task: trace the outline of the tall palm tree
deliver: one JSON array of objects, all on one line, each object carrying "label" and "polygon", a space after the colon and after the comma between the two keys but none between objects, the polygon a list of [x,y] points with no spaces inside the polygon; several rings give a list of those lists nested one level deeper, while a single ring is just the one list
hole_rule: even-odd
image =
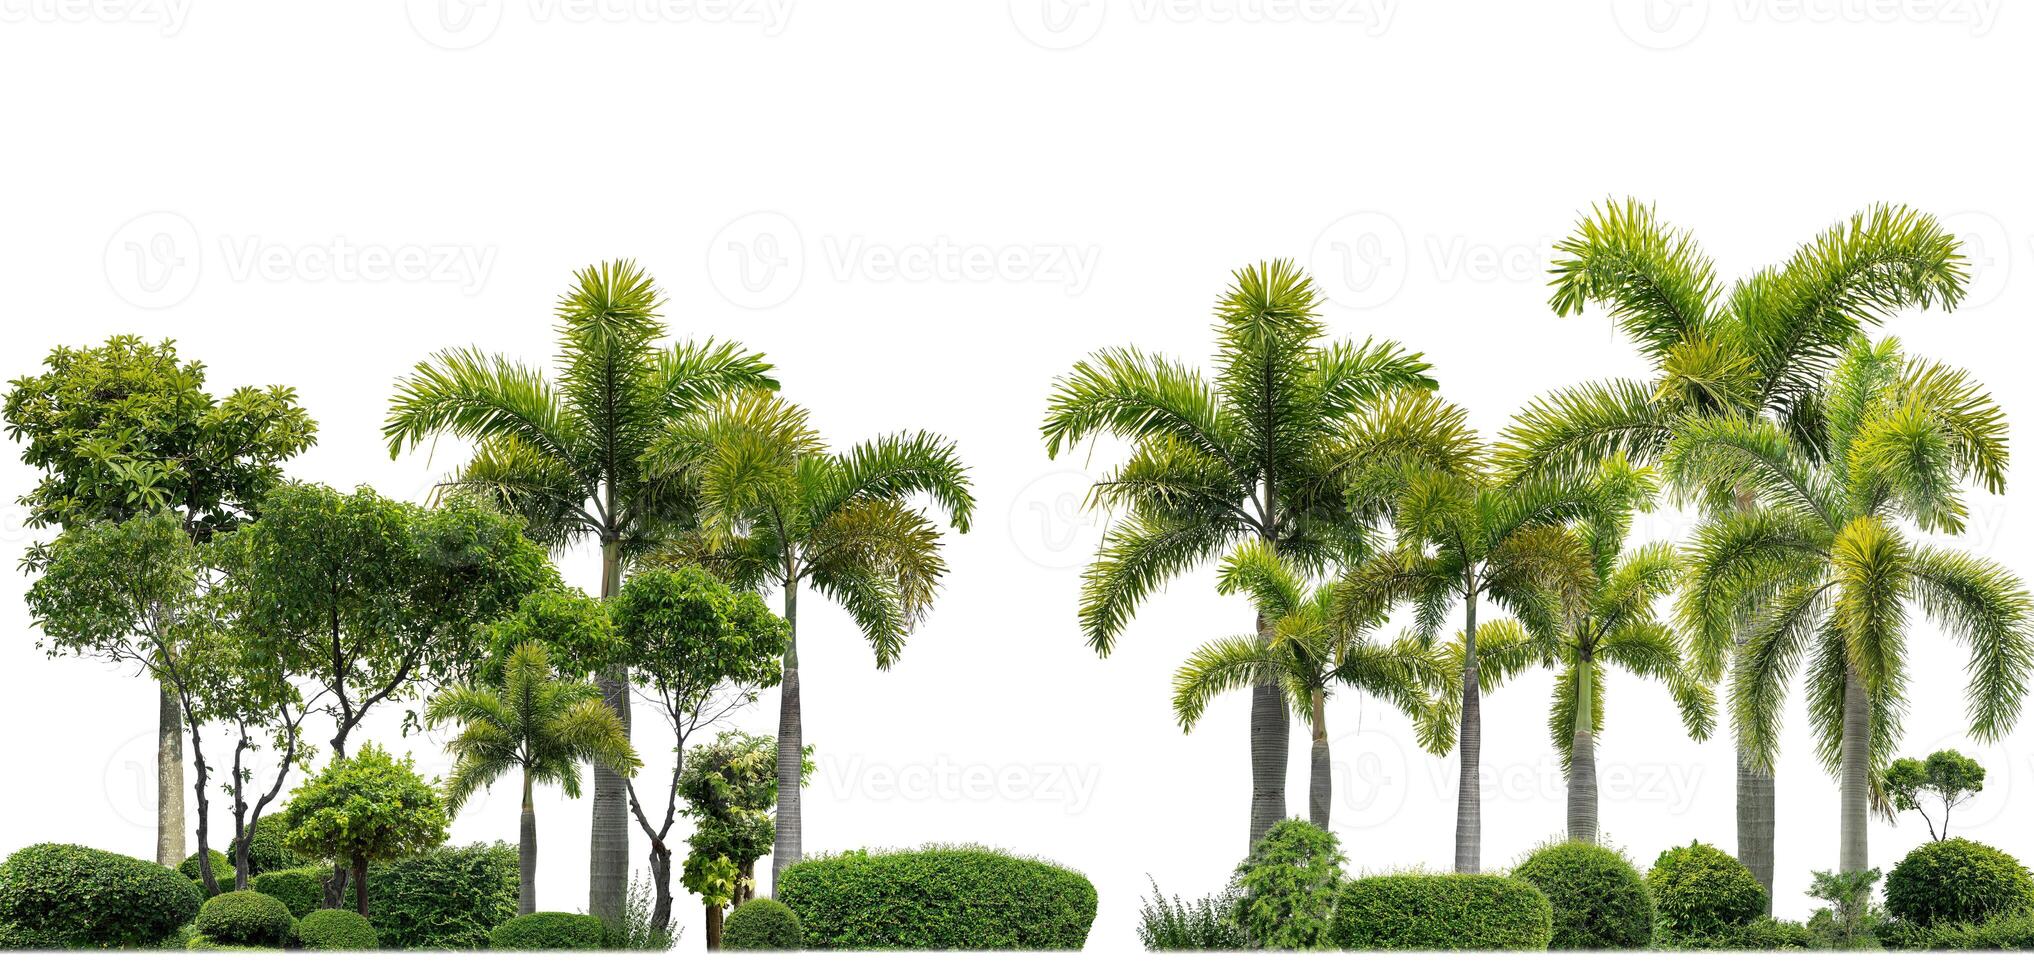
[{"label": "tall palm tree", "polygon": [[1238,546],[1222,561],[1217,588],[1224,594],[1247,593],[1270,626],[1266,634],[1241,634],[1203,644],[1174,675],[1174,711],[1183,729],[1190,733],[1214,697],[1239,689],[1275,684],[1284,694],[1289,709],[1312,728],[1309,817],[1318,828],[1329,829],[1332,795],[1331,757],[1326,724],[1326,703],[1338,683],[1389,701],[1415,721],[1423,747],[1443,752],[1448,737],[1430,703],[1432,693],[1448,689],[1445,670],[1424,645],[1408,642],[1380,645],[1370,641],[1368,632],[1384,624],[1383,608],[1374,608],[1361,615],[1348,615],[1339,606],[1333,589],[1325,585],[1309,588],[1305,578],[1262,541],[1250,540]]},{"label": "tall palm tree", "polygon": [[651,449],[652,471],[685,487],[700,502],[700,530],[675,539],[663,559],[701,564],[738,588],[777,587],[791,634],[784,648],[778,742],[778,815],[772,865],[772,889],[783,870],[802,858],[802,695],[797,638],[797,612],[800,590],[807,585],[839,603],[855,621],[883,670],[895,663],[906,637],[928,611],[945,570],[938,527],[912,501],[924,496],[945,513],[953,529],[966,532],[974,505],[971,485],[951,440],[925,432],[890,434],[832,453],[810,424],[806,411],[766,391],[752,390],[725,398],[701,413],[674,421]]},{"label": "tall palm tree", "polygon": [[[665,345],[660,294],[649,274],[622,260],[585,268],[557,305],[559,347],[554,382],[537,369],[471,348],[446,350],[421,363],[399,384],[383,429],[392,457],[440,433],[474,441],[474,457],[447,481],[446,489],[480,495],[528,519],[530,536],[559,548],[589,538],[601,545],[601,598],[617,593],[626,563],[692,519],[691,505],[676,482],[648,473],[641,457],[669,421],[682,418],[732,390],[775,387],[765,360],[733,343],[708,340]],[[621,922],[626,884],[629,824],[625,778],[596,763],[591,838],[590,912],[613,925]],[[596,679],[609,705],[629,730],[626,677],[609,671]]]},{"label": "tall palm tree", "polygon": [[1968,649],[1966,703],[1973,738],[1995,740],[2015,723],[2034,663],[2034,598],[2008,569],[1975,555],[1910,539],[1905,523],[1925,533],[1957,534],[1965,525],[1964,483],[1974,479],[1992,493],[2003,491],[2007,458],[2005,417],[1966,373],[1906,356],[1891,339],[1854,343],[1834,370],[1821,410],[1823,441],[1817,452],[1772,420],[1720,416],[1685,425],[1665,454],[1666,470],[1686,487],[1743,487],[1753,506],[1714,513],[1699,530],[1681,613],[1700,650],[1713,652],[1743,637],[1731,674],[1731,705],[1740,741],[1758,767],[1769,770],[1776,752],[1785,690],[1804,664],[1818,757],[1841,780],[1840,872],[1868,869],[1866,816],[1875,774],[1889,760],[1901,728],[1910,658],[1904,642],[1909,609],[1916,606]]},{"label": "tall palm tree", "polygon": [[580,796],[579,765],[591,761],[632,777],[641,763],[620,723],[596,685],[559,680],[552,670],[542,643],[526,642],[510,653],[500,689],[461,685],[444,690],[430,700],[425,721],[431,728],[449,722],[464,726],[448,745],[455,762],[446,790],[447,809],[456,812],[473,794],[514,770],[522,776],[519,861],[520,867],[519,914],[536,912],[536,872],[538,852],[533,786],[559,783],[568,797]]},{"label": "tall palm tree", "polygon": [[[1657,462],[1675,432],[1692,421],[1719,416],[1770,420],[1786,429],[1812,454],[1826,453],[1821,409],[1828,372],[1837,358],[1869,328],[1904,309],[1953,306],[1964,297],[1968,271],[1958,243],[1933,217],[1905,207],[1877,204],[1824,231],[1782,263],[1721,288],[1710,260],[1687,232],[1660,222],[1651,207],[1634,200],[1598,206],[1557,249],[1551,305],[1558,315],[1578,314],[1592,302],[1606,309],[1614,326],[1634,343],[1653,369],[1652,378],[1585,383],[1538,398],[1506,434],[1500,464],[1515,475],[1584,474],[1618,451],[1641,463]],[[1771,895],[1774,860],[1774,791],[1772,775],[1738,752],[1738,855]],[[1750,497],[1740,494],[1718,505],[1748,509]],[[1705,666],[1719,677],[1725,664],[1718,659]]]},{"label": "tall palm tree", "polygon": [[[1164,583],[1214,558],[1241,540],[1256,539],[1301,568],[1317,568],[1360,547],[1359,529],[1350,518],[1334,445],[1342,427],[1387,393],[1436,387],[1426,362],[1392,343],[1324,343],[1316,286],[1293,262],[1278,260],[1241,269],[1216,305],[1217,369],[1212,382],[1183,363],[1130,348],[1103,349],[1057,380],[1041,430],[1050,457],[1104,434],[1131,443],[1130,459],[1091,488],[1091,503],[1126,512],[1109,530],[1083,578],[1080,620],[1089,645],[1107,656],[1140,603]],[[1290,723],[1284,693],[1277,683],[1258,683],[1252,689],[1251,741],[1252,795],[1250,837],[1252,844],[1285,816],[1284,789]],[[1266,636],[1270,622],[1259,615],[1255,632]]]}]

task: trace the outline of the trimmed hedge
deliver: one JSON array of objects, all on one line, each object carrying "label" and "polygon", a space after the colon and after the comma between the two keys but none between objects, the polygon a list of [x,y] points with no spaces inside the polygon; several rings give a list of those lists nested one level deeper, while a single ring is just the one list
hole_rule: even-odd
[{"label": "trimmed hedge", "polygon": [[1766,894],[1750,870],[1732,856],[1710,845],[1694,842],[1662,852],[1644,878],[1656,906],[1656,926],[1664,942],[1675,943],[1701,936],[1720,936],[1761,919],[1766,906]]},{"label": "trimmed hedge", "polygon": [[1880,929],[1877,936],[1884,948],[1900,950],[2034,950],[2034,914],[1995,918],[1982,924],[1948,923],[1931,926],[1921,926],[1905,922],[1893,922]]},{"label": "trimmed hedge", "polygon": [[1545,893],[1552,907],[1553,926],[1551,949],[1644,948],[1652,942],[1655,914],[1654,902],[1639,874],[1620,853],[1595,844],[1572,841],[1547,845],[1534,852],[1512,873]]},{"label": "trimmed hedge", "polygon": [[1052,864],[976,847],[930,847],[922,850],[874,854],[858,851],[804,861],[785,869],[779,877],[778,898],[798,915],[808,949],[1082,949],[1096,912],[1096,892],[1089,880],[1077,872]]},{"label": "trimmed hedge", "polygon": [[325,884],[332,877],[332,868],[323,866],[306,866],[262,873],[249,880],[252,890],[275,897],[285,904],[293,916],[301,918],[320,908],[323,902]]},{"label": "trimmed hedge", "polygon": [[208,900],[197,914],[195,925],[198,933],[215,943],[243,946],[280,947],[286,944],[294,931],[295,921],[286,906],[277,898],[249,890],[223,893]]},{"label": "trimmed hedge", "polygon": [[1657,943],[1657,948],[1680,950],[1793,950],[1813,948],[1815,944],[1812,930],[1802,923],[1762,917],[1747,924],[1724,927],[1714,932],[1678,937],[1662,934]]},{"label": "trimmed hedge", "polygon": [[[486,947],[493,929],[517,916],[520,879],[517,849],[512,845],[497,843],[442,848],[414,858],[369,867],[369,917],[376,927],[383,949],[470,949]],[[354,904],[354,884],[349,884],[346,906]]]},{"label": "trimmed hedge", "polygon": [[747,901],[730,912],[722,928],[721,948],[731,950],[796,950],[804,947],[802,926],[796,913],[782,903],[764,897]]},{"label": "trimmed hedge", "polygon": [[1885,902],[1887,911],[1899,920],[1919,926],[1978,924],[1997,917],[2014,917],[2034,911],[2034,877],[2011,855],[1983,844],[1959,838],[1922,844],[1897,863],[1885,880]]},{"label": "trimmed hedge", "polygon": [[154,948],[197,915],[200,897],[189,881],[173,869],[126,856],[75,845],[39,844],[17,851],[0,864],[0,923],[12,928],[13,942],[30,943],[37,948]]},{"label": "trimmed hedge", "polygon": [[558,912],[540,912],[513,918],[495,927],[490,936],[490,947],[499,950],[591,950],[604,948],[606,944],[606,930],[598,918],[588,915]]},{"label": "trimmed hedge", "polygon": [[243,945],[219,942],[201,934],[193,934],[183,948],[192,951],[241,951],[272,952],[275,947]]},{"label": "trimmed hedge", "polygon": [[1553,935],[1552,909],[1546,896],[1525,881],[1494,875],[1444,874],[1407,874],[1366,877],[1345,882],[1337,895],[1330,938],[1337,947],[1361,950],[1545,950]]},{"label": "trimmed hedge", "polygon": [[379,948],[378,935],[368,920],[351,910],[337,909],[321,909],[308,913],[296,923],[295,936],[297,944],[303,948],[313,950],[370,950]]},{"label": "trimmed hedge", "polygon": [[[214,878],[221,892],[234,891],[235,877],[235,869],[225,854],[216,850],[209,850],[203,853],[210,857]],[[178,866],[177,870],[190,880],[197,883],[202,887],[201,855],[194,853],[183,860]]]}]

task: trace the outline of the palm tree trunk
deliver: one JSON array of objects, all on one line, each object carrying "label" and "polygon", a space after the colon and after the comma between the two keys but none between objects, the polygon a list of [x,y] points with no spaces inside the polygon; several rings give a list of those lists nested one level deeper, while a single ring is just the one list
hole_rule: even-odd
[{"label": "palm tree trunk", "polygon": [[1480,874],[1480,684],[1476,647],[1476,592],[1472,589],[1466,591],[1465,639],[1462,672],[1462,696],[1459,738],[1460,764],[1456,837],[1455,872],[1461,874]]},{"label": "palm tree trunk", "polygon": [[1771,914],[1775,858],[1776,797],[1774,775],[1759,770],[1745,749],[1739,747],[1737,754],[1737,823],[1738,857],[1764,889],[1765,913]]},{"label": "palm tree trunk", "polygon": [[[785,583],[783,601],[784,617],[789,627],[783,660],[777,752],[778,804],[773,848],[771,896],[779,899],[779,882],[782,872],[802,859],[802,789],[803,767],[802,707],[797,650],[797,584],[796,580]],[[709,937],[709,948],[718,948],[718,909],[709,912],[709,925],[714,934]]]},{"label": "palm tree trunk", "polygon": [[[1255,685],[1252,689],[1252,704],[1250,726],[1250,748],[1252,779],[1252,795],[1249,844],[1252,848],[1276,823],[1285,818],[1285,779],[1289,756],[1290,721],[1283,689],[1276,683]],[[1261,614],[1256,619],[1257,631],[1261,637],[1269,632],[1269,624]]]},{"label": "palm tree trunk", "polygon": [[519,861],[520,881],[518,902],[520,915],[529,915],[537,911],[536,892],[536,876],[538,853],[538,842],[530,773],[525,769],[523,776],[523,791],[520,824]]},{"label": "palm tree trunk", "polygon": [[1598,840],[1598,788],[1593,727],[1593,663],[1586,657],[1578,660],[1576,711],[1571,738],[1571,759],[1568,792],[1567,832],[1570,840],[1594,843]]},{"label": "palm tree trunk", "polygon": [[1317,690],[1312,696],[1312,734],[1309,800],[1310,819],[1315,826],[1323,830],[1329,829],[1332,798],[1330,752],[1325,723],[1325,694]]},{"label": "palm tree trunk", "polygon": [[157,768],[157,832],[156,861],[163,866],[176,867],[186,856],[185,785],[182,735],[183,723],[181,708],[173,687],[167,680],[159,682]]},{"label": "palm tree trunk", "polygon": [[1870,867],[1867,837],[1870,768],[1869,705],[1863,683],[1854,666],[1846,666],[1840,753],[1840,872],[1863,871]]},{"label": "palm tree trunk", "polygon": [[[627,779],[607,767],[595,762],[593,804],[590,833],[589,912],[615,930],[623,927],[629,848],[629,819],[627,807]],[[606,705],[619,717],[625,737],[630,731],[630,697],[626,676],[618,672],[603,673],[596,679]],[[618,541],[610,540],[603,543],[602,600],[612,599],[620,590],[622,570]]]}]

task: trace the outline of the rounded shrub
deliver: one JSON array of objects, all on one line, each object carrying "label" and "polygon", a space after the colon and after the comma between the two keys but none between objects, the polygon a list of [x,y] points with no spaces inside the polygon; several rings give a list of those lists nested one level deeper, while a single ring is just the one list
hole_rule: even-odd
[{"label": "rounded shrub", "polygon": [[[517,849],[512,845],[493,843],[440,848],[426,854],[370,867],[369,914],[385,949],[473,949],[487,946],[492,929],[516,916],[519,906],[520,875]],[[356,900],[351,884],[343,905],[351,908]]]},{"label": "rounded shrub", "polygon": [[332,868],[324,866],[306,866],[262,873],[251,879],[250,884],[254,891],[272,896],[283,902],[293,916],[300,918],[320,908],[323,902],[325,885],[332,877]]},{"label": "rounded shrub", "polygon": [[75,845],[39,844],[17,851],[0,864],[0,922],[46,948],[154,948],[192,919],[199,909],[199,896],[189,881],[173,869],[126,856]]},{"label": "rounded shrub", "polygon": [[222,892],[234,890],[235,870],[232,863],[225,854],[216,850],[209,850],[201,854],[191,854],[179,864],[178,870],[190,880],[202,884],[202,871],[200,861],[209,856],[215,881]]},{"label": "rounded shrub", "polygon": [[1996,917],[2017,916],[2034,910],[2034,879],[2018,861],[2003,851],[1969,840],[1954,838],[1920,845],[1897,863],[1885,880],[1885,902],[1887,911],[1900,920],[1922,926],[1942,924],[1977,924]]},{"label": "rounded shrub", "polygon": [[184,945],[184,949],[194,951],[272,951],[275,947],[245,945],[219,942],[200,933],[192,935]]},{"label": "rounded shrub", "polygon": [[796,913],[780,902],[758,897],[736,907],[728,916],[722,928],[721,947],[730,950],[796,950],[804,947],[802,926]]},{"label": "rounded shrub", "polygon": [[281,947],[291,938],[295,923],[287,907],[274,897],[250,890],[223,893],[207,900],[197,914],[195,925],[199,934],[217,943],[242,946]]},{"label": "rounded shrub", "polygon": [[288,828],[279,812],[262,816],[254,823],[249,841],[248,854],[251,876],[302,866],[306,862],[285,844]]},{"label": "rounded shrub", "polygon": [[1749,869],[1732,856],[1712,846],[1695,842],[1662,852],[1644,878],[1656,908],[1656,927],[1669,943],[1701,936],[1720,935],[1758,920],[1765,912],[1766,895]]},{"label": "rounded shrub", "polygon": [[337,909],[320,909],[311,912],[297,921],[295,931],[296,943],[303,948],[313,950],[366,950],[377,949],[379,945],[377,934],[368,920],[351,910]]},{"label": "rounded shrub", "polygon": [[1547,897],[1525,881],[1494,875],[1444,874],[1405,874],[1367,877],[1345,882],[1336,896],[1331,938],[1336,947],[1360,950],[1545,950],[1552,938],[1552,911]]},{"label": "rounded shrub", "polygon": [[499,950],[586,950],[601,949],[605,944],[606,932],[601,921],[590,915],[556,912],[540,912],[513,918],[495,927],[490,936],[490,947]]},{"label": "rounded shrub", "polygon": [[930,847],[923,850],[872,854],[861,851],[803,861],[782,871],[777,895],[799,917],[808,949],[1082,949],[1096,911],[1096,890],[1082,874],[1050,863],[974,847]]},{"label": "rounded shrub", "polygon": [[1548,845],[1532,853],[1512,874],[1545,893],[1551,906],[1553,931],[1550,949],[1645,948],[1652,939],[1655,914],[1654,903],[1641,876],[1619,852],[1591,843],[1572,841]]}]

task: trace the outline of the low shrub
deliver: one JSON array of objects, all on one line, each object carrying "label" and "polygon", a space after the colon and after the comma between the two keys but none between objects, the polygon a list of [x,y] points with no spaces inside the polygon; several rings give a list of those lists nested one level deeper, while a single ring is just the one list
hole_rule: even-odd
[{"label": "low shrub", "polygon": [[1952,923],[1924,926],[1898,921],[1885,924],[1879,929],[1878,939],[1885,948],[1900,950],[2034,950],[2034,915],[2024,914],[1995,918],[1980,924]]},{"label": "low shrub", "polygon": [[1638,872],[1621,853],[1592,843],[1570,841],[1548,845],[1533,852],[1512,874],[1546,894],[1552,910],[1552,949],[1642,948],[1652,941],[1655,913],[1653,900]]},{"label": "low shrub", "polygon": [[590,915],[556,912],[539,912],[509,919],[492,929],[489,946],[497,950],[591,950],[604,948],[605,930],[600,920]]},{"label": "low shrub", "polygon": [[194,923],[198,933],[216,943],[245,946],[278,947],[285,945],[293,933],[295,922],[287,907],[279,900],[271,896],[250,890],[223,893],[208,900],[199,911]]},{"label": "low shrub", "polygon": [[873,854],[859,851],[807,860],[783,870],[778,882],[778,897],[799,916],[808,949],[1081,949],[1096,912],[1096,890],[1082,874],[1053,864],[976,847],[929,847],[923,850]]},{"label": "low shrub", "polygon": [[320,908],[323,902],[325,885],[332,877],[332,868],[324,866],[306,866],[262,873],[251,879],[250,884],[254,891],[272,896],[283,902],[293,916],[300,918]]},{"label": "low shrub", "polygon": [[[463,949],[484,948],[493,929],[517,915],[520,877],[516,847],[495,843],[442,848],[420,856],[370,867],[369,917],[377,929],[383,949]],[[350,884],[346,907],[355,902]]]},{"label": "low shrub", "polygon": [[201,934],[193,934],[182,948],[193,951],[273,951],[275,947],[244,945],[220,942]]},{"label": "low shrub", "polygon": [[1656,944],[1659,948],[1682,950],[1793,950],[1813,948],[1816,944],[1813,933],[1806,924],[1762,917],[1749,923],[1722,927],[1710,932],[1679,936],[1673,936],[1662,933]]},{"label": "low shrub", "polygon": [[1741,862],[1719,849],[1697,842],[1663,851],[1644,877],[1656,907],[1656,926],[1663,942],[1676,943],[1702,936],[1721,935],[1759,920],[1765,911],[1767,896],[1755,877]]},{"label": "low shrub", "polygon": [[304,866],[304,859],[286,846],[287,827],[279,812],[262,816],[252,827],[249,842],[250,879],[256,875]]},{"label": "low shrub", "polygon": [[2002,851],[1977,842],[1956,838],[1922,844],[1896,864],[1884,882],[1886,911],[1899,920],[1919,926],[1978,924],[1996,917],[2011,917],[2034,911],[2034,878],[2016,859]]},{"label": "low shrub", "polygon": [[310,950],[370,950],[379,948],[379,941],[375,930],[367,919],[350,910],[338,909],[318,909],[304,916],[296,923],[295,938],[298,945]]},{"label": "low shrub", "polygon": [[235,890],[235,871],[233,865],[226,855],[216,850],[207,850],[202,855],[194,853],[183,860],[178,866],[178,870],[191,881],[202,884],[202,870],[200,862],[203,857],[209,856],[216,884],[222,892]]},{"label": "low shrub", "polygon": [[1151,897],[1143,901],[1137,935],[1145,948],[1152,951],[1225,950],[1248,948],[1245,937],[1234,921],[1235,894],[1229,891],[1187,902],[1176,895],[1168,900],[1153,880]]},{"label": "low shrub", "polygon": [[802,926],[795,912],[780,902],[764,898],[756,898],[743,903],[731,911],[722,926],[721,947],[730,950],[798,950],[804,947]]},{"label": "low shrub", "polygon": [[75,845],[39,844],[17,851],[0,864],[0,923],[14,928],[17,942],[33,942],[37,948],[153,948],[197,915],[200,897],[189,881],[173,869],[126,856]]},{"label": "low shrub", "polygon": [[1328,947],[1335,891],[1341,881],[1343,859],[1336,836],[1304,820],[1287,820],[1277,823],[1253,845],[1250,855],[1236,868],[1234,917],[1251,947],[1269,949],[1314,949]]},{"label": "low shrub", "polygon": [[1552,911],[1547,897],[1525,881],[1494,875],[1448,874],[1401,874],[1365,877],[1345,882],[1336,897],[1331,938],[1336,947],[1360,950],[1545,950],[1552,938]]}]

